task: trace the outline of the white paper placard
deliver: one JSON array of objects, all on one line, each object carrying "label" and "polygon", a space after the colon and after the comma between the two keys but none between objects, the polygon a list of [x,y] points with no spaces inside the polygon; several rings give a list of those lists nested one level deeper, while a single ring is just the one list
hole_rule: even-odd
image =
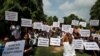
[{"label": "white paper placard", "polygon": [[38,40],[38,46],[47,47],[49,47],[49,40],[50,39],[46,38],[39,37]]},{"label": "white paper placard", "polygon": [[80,35],[83,37],[89,37],[90,35],[90,30],[82,29],[80,31]]},{"label": "white paper placard", "polygon": [[58,20],[60,23],[64,23],[64,19],[63,18],[59,18]]},{"label": "white paper placard", "polygon": [[33,25],[33,29],[42,29],[42,24],[43,26],[42,22],[34,22]]},{"label": "white paper placard", "polygon": [[71,24],[75,26],[78,26],[79,25],[79,21],[77,20],[72,20],[72,23]]},{"label": "white paper placard", "polygon": [[71,27],[71,25],[62,25],[62,31],[65,31],[66,32],[67,30],[68,32]]},{"label": "white paper placard", "polygon": [[60,46],[61,40],[60,38],[50,38],[50,45],[59,46]]},{"label": "white paper placard", "polygon": [[21,26],[26,27],[32,27],[32,19],[21,18]]},{"label": "white paper placard", "polygon": [[100,35],[98,34],[92,34],[93,38],[97,37],[100,41]]},{"label": "white paper placard", "polygon": [[88,50],[100,50],[100,49],[96,42],[84,42],[85,49]]},{"label": "white paper placard", "polygon": [[98,26],[99,24],[99,20],[90,20],[90,26]]},{"label": "white paper placard", "polygon": [[53,22],[53,27],[60,27],[60,22]]},{"label": "white paper placard", "polygon": [[71,28],[71,25],[62,25],[62,31],[70,33],[73,33],[73,28]]},{"label": "white paper placard", "polygon": [[42,25],[42,31],[44,31],[49,32],[50,30],[50,26],[46,25]]},{"label": "white paper placard", "polygon": [[16,12],[9,11],[5,11],[5,20],[12,21],[18,21],[18,13]]},{"label": "white paper placard", "polygon": [[84,27],[86,27],[87,23],[85,22],[81,22],[78,24]]},{"label": "white paper placard", "polygon": [[83,40],[81,39],[74,39],[73,41],[74,47],[75,49],[79,49],[83,50],[84,49],[83,44]]},{"label": "white paper placard", "polygon": [[10,42],[6,43],[4,50],[2,54],[2,56],[23,56],[24,48],[25,44],[25,40],[21,40],[21,41]]}]

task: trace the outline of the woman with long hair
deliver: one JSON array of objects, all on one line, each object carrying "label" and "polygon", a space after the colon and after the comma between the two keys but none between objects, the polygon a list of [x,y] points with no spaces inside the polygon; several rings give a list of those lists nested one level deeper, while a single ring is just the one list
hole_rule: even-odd
[{"label": "woman with long hair", "polygon": [[72,43],[73,39],[71,34],[70,33],[66,33],[63,38],[63,42],[64,50],[63,56],[76,56],[74,46]]}]

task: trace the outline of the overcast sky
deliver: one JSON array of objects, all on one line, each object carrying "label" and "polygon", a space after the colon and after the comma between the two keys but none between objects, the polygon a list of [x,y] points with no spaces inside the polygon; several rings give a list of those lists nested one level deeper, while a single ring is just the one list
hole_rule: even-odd
[{"label": "overcast sky", "polygon": [[59,18],[61,18],[65,16],[69,16],[70,14],[74,14],[80,17],[81,18],[86,19],[84,20],[88,20],[90,17],[90,15],[89,15],[91,7],[94,5],[97,0],[43,0],[43,2],[44,6],[43,4],[44,13],[49,16],[55,16],[55,15]]}]

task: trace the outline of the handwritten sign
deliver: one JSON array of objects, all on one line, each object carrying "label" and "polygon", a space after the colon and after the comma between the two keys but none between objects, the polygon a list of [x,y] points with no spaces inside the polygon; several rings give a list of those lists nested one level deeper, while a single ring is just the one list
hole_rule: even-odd
[{"label": "handwritten sign", "polygon": [[81,39],[75,39],[73,40],[74,48],[77,49],[82,49],[83,50],[84,49],[83,44],[83,40]]},{"label": "handwritten sign", "polygon": [[79,21],[77,20],[72,20],[72,23],[71,24],[75,26],[78,26],[79,25]]},{"label": "handwritten sign", "polygon": [[90,20],[90,26],[98,26],[99,24],[99,20]]},{"label": "handwritten sign", "polygon": [[16,12],[9,11],[5,11],[5,20],[12,21],[18,21],[18,13]]},{"label": "handwritten sign", "polygon": [[32,27],[32,19],[21,18],[21,26],[26,27]]},{"label": "handwritten sign", "polygon": [[80,35],[83,37],[89,37],[90,35],[90,30],[82,29],[80,31]]},{"label": "handwritten sign", "polygon": [[46,25],[42,25],[42,31],[44,31],[49,32],[50,30],[50,26]]},{"label": "handwritten sign", "polygon": [[42,22],[34,22],[33,25],[33,29],[42,29],[42,24],[43,26]]},{"label": "handwritten sign", "polygon": [[25,41],[26,40],[22,40],[20,41],[10,42],[6,43],[4,50],[2,54],[2,56],[23,56],[24,49]]},{"label": "handwritten sign", "polygon": [[53,27],[60,27],[60,22],[53,22]]},{"label": "handwritten sign", "polygon": [[49,40],[50,39],[46,38],[39,37],[38,40],[38,46],[47,47],[49,47]]},{"label": "handwritten sign", "polygon": [[96,42],[84,42],[85,49],[88,50],[100,50],[100,49],[97,44]]},{"label": "handwritten sign", "polygon": [[94,38],[97,37],[99,41],[100,39],[100,34],[93,34],[92,35]]},{"label": "handwritten sign", "polygon": [[86,27],[87,23],[85,22],[81,22],[78,24],[84,27]]},{"label": "handwritten sign", "polygon": [[60,46],[61,41],[60,38],[50,38],[50,45],[59,46]]}]

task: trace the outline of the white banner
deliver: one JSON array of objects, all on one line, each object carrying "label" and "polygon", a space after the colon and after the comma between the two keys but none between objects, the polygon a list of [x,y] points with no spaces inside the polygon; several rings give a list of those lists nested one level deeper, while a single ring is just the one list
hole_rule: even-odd
[{"label": "white banner", "polygon": [[74,47],[75,49],[79,49],[83,50],[84,49],[83,44],[83,40],[81,39],[74,39],[73,41]]},{"label": "white banner", "polygon": [[59,46],[60,46],[61,40],[60,38],[50,38],[50,45]]},{"label": "white banner", "polygon": [[25,40],[23,40],[19,41],[7,42],[5,46],[4,50],[2,54],[2,56],[23,56],[24,48],[25,44]]},{"label": "white banner", "polygon": [[75,26],[78,26],[79,25],[79,21],[77,20],[72,20],[72,23],[71,24]]},{"label": "white banner", "polygon": [[32,27],[32,19],[29,19],[21,18],[21,26],[26,27]]},{"label": "white banner", "polygon": [[85,49],[88,50],[100,50],[100,49],[96,42],[84,42]]},{"label": "white banner", "polygon": [[49,40],[50,39],[46,38],[39,37],[38,40],[38,46],[47,47],[49,47]]},{"label": "white banner", "polygon": [[99,20],[90,20],[90,26],[98,26],[99,24]]},{"label": "white banner", "polygon": [[89,37],[90,35],[90,30],[82,29],[80,31],[80,35],[83,37]]},{"label": "white banner", "polygon": [[60,27],[60,22],[53,22],[53,27]]},{"label": "white banner", "polygon": [[33,25],[33,29],[42,29],[42,24],[43,26],[42,22],[34,22]]},{"label": "white banner", "polygon": [[18,13],[16,12],[9,11],[5,11],[5,20],[12,21],[18,21]]},{"label": "white banner", "polygon": [[87,23],[85,22],[80,22],[79,25],[83,26],[81,27],[86,27]]}]

